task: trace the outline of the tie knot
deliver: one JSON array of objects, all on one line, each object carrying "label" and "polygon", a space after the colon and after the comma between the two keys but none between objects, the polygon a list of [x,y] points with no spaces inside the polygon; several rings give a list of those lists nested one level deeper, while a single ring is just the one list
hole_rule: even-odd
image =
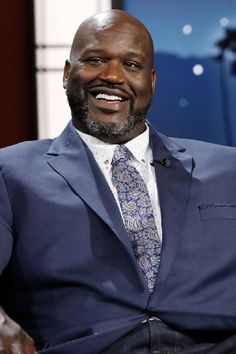
[{"label": "tie knot", "polygon": [[128,161],[130,158],[130,153],[128,149],[125,145],[117,145],[114,151],[113,155],[112,164],[116,163],[118,161],[123,160]]}]

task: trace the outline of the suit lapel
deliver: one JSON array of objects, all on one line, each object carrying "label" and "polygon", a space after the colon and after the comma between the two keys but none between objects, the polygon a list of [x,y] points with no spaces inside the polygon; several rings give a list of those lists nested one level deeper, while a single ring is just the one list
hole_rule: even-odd
[{"label": "suit lapel", "polygon": [[[138,268],[129,239],[122,220],[120,213],[110,189],[90,152],[83,143],[70,122],[61,136],[54,140],[48,152],[48,163],[56,173],[60,174],[68,183],[73,191],[96,213],[106,222],[125,247],[133,261],[134,267]],[[157,283],[157,287],[164,280],[168,273],[175,258],[181,239],[181,231],[183,227],[185,215],[185,211],[190,188],[192,165],[192,157],[185,153],[184,149],[175,143],[170,139],[158,134],[151,129],[150,134],[160,202],[162,218],[163,242],[162,258]],[[144,277],[140,269],[137,270],[144,283]],[[171,162],[168,167],[164,161]]]},{"label": "suit lapel", "polygon": [[153,151],[153,156],[159,195],[162,219],[163,240],[162,255],[158,277],[156,285],[158,289],[158,285],[165,279],[174,261],[179,246],[181,241],[181,233],[184,225],[187,202],[190,190],[191,177],[193,165],[192,157],[185,152],[185,150],[170,139],[159,134],[159,138],[153,136],[151,132],[151,139]]},{"label": "suit lapel", "polygon": [[111,191],[91,153],[83,143],[73,127],[71,122],[65,130],[53,143],[48,152],[48,164],[52,167],[54,171],[61,175],[68,183],[73,191],[96,213],[105,221],[125,246],[134,259],[132,247],[130,243],[117,205]]}]

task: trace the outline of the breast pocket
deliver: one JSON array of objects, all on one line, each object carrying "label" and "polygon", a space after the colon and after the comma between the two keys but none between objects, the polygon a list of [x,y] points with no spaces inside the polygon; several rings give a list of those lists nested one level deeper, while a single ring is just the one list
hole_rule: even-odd
[{"label": "breast pocket", "polygon": [[202,221],[213,220],[232,220],[236,219],[236,204],[202,204],[198,206],[200,215]]}]

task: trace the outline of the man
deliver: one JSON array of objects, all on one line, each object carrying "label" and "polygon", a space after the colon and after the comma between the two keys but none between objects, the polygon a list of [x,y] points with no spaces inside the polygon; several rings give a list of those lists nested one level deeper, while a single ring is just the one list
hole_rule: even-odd
[{"label": "man", "polygon": [[114,10],[92,16],[80,25],[73,41],[70,58],[65,64],[64,85],[72,113],[72,120],[57,139],[23,143],[0,150],[0,234],[1,254],[0,258],[1,284],[0,346],[3,353],[18,353],[33,354],[36,350],[43,354],[87,354],[202,353],[236,353],[236,249],[235,245],[236,193],[235,183],[236,149],[206,143],[180,139],[170,139],[154,131],[145,121],[154,90],[156,75],[153,65],[153,42],[146,28],[136,19],[124,12]]}]

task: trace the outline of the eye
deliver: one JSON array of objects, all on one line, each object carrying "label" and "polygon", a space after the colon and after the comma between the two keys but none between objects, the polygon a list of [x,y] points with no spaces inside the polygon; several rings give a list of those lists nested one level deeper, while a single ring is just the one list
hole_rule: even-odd
[{"label": "eye", "polygon": [[141,70],[141,66],[138,62],[134,61],[126,61],[125,65],[130,69],[128,70],[136,71]]},{"label": "eye", "polygon": [[92,57],[88,58],[84,61],[90,64],[95,65],[105,63],[105,60],[103,58],[99,57]]}]

